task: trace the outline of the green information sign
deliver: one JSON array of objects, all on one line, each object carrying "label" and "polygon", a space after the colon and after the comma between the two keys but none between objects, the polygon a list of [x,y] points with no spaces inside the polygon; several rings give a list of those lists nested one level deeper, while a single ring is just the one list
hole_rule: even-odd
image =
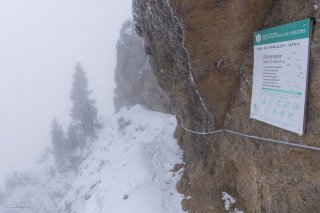
[{"label": "green information sign", "polygon": [[254,45],[260,45],[287,41],[301,39],[309,38],[310,34],[310,19],[304,19],[306,20],[302,20],[288,24],[283,25],[263,30],[254,33]]},{"label": "green information sign", "polygon": [[307,82],[310,46],[311,20],[307,19],[259,31],[254,33],[254,61],[253,80],[251,110],[250,117],[264,122],[302,135],[304,131],[304,124]]}]

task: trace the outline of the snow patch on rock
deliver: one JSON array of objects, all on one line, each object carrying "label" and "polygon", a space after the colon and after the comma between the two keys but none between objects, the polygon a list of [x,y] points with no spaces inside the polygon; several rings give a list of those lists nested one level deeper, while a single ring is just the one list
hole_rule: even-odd
[{"label": "snow patch on rock", "polygon": [[230,213],[243,213],[243,211],[236,209],[238,208],[231,209],[231,206],[236,203],[236,201],[232,196],[225,192],[222,192],[222,199],[224,203],[224,206],[225,210],[229,212]]}]

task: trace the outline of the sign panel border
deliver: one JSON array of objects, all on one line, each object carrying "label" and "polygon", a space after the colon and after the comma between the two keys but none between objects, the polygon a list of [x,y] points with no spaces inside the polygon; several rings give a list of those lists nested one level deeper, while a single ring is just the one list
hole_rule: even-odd
[{"label": "sign panel border", "polygon": [[[302,135],[304,134],[305,126],[307,96],[309,69],[310,47],[311,36],[313,20],[310,18],[301,20],[278,26],[269,28],[254,32],[254,55],[253,78],[251,103],[250,118],[252,118],[277,127]],[[266,116],[266,114],[260,113],[257,109],[257,96],[260,100],[262,98],[262,94],[278,94],[279,98],[284,97],[284,101],[296,96],[302,104],[303,100],[303,112],[302,109],[302,105],[298,113],[300,117],[296,119],[298,124],[291,122]],[[284,69],[291,70],[295,68],[290,69],[286,67],[291,65],[285,60],[291,57],[286,58],[282,55],[287,56],[285,50],[289,50],[291,49],[296,50],[300,48],[303,50],[303,54],[307,52],[307,58],[302,57],[299,69],[301,69],[301,78],[298,82],[302,82],[306,85],[302,85],[301,91],[290,89],[283,89],[281,85],[275,85],[279,82],[285,82],[282,74]],[[268,63],[268,59],[272,64],[272,59],[276,65],[282,63],[283,67],[279,66],[279,70],[271,70],[274,71],[273,75],[267,75],[268,73],[272,67],[264,66],[261,69],[261,64]],[[273,53],[277,52],[277,48],[282,49],[283,55]],[[269,77],[270,79],[261,80],[263,70],[265,72],[263,77]],[[262,85],[268,81],[266,80],[270,80],[270,85]],[[291,44],[296,46],[290,47]],[[265,54],[261,57],[261,53]],[[268,56],[268,51],[271,53]],[[297,55],[301,54],[300,51]],[[296,61],[300,60],[299,57]],[[255,57],[259,55],[259,58]],[[259,54],[257,54],[259,49]],[[258,63],[260,67],[257,66]]]}]

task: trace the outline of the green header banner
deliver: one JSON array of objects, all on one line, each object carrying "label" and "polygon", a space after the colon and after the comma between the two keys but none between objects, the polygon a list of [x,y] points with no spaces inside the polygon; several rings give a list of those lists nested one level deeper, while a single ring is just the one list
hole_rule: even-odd
[{"label": "green header banner", "polygon": [[260,45],[279,42],[294,40],[308,38],[310,37],[310,28],[311,20],[310,18],[302,20],[283,25],[270,28],[255,32],[254,35],[254,44],[255,46]]}]

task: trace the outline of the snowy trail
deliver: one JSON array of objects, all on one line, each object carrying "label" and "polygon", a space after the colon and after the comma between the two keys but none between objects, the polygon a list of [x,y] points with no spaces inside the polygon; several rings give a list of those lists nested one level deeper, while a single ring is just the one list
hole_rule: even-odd
[{"label": "snowy trail", "polygon": [[80,169],[80,175],[74,183],[72,189],[67,196],[66,202],[71,209],[77,212],[89,213],[102,212],[123,213],[127,212],[134,213],[177,213],[182,212],[181,205],[182,196],[176,192],[176,184],[182,171],[174,173],[170,171],[176,163],[181,163],[182,153],[173,137],[176,126],[176,120],[173,116],[146,110],[139,106],[135,106],[129,110],[123,110],[115,116],[110,119],[100,137],[101,139],[90,148],[94,154],[89,154]]},{"label": "snowy trail", "polygon": [[24,213],[47,212],[72,213],[182,213],[181,202],[183,196],[176,192],[176,184],[183,171],[171,172],[175,164],[182,163],[182,152],[173,136],[177,124],[174,116],[147,110],[138,105],[130,109],[122,111],[106,119],[105,126],[99,135],[99,139],[88,146],[82,154],[82,161],[78,169],[78,173],[71,171],[60,173],[56,170],[52,153],[48,152],[34,170],[23,174],[19,180],[29,177],[29,181],[22,181],[23,183],[10,189],[5,201],[0,200],[0,212],[9,213],[22,212],[19,208],[8,208],[5,204],[12,202],[22,202],[31,206],[22,210]]}]

